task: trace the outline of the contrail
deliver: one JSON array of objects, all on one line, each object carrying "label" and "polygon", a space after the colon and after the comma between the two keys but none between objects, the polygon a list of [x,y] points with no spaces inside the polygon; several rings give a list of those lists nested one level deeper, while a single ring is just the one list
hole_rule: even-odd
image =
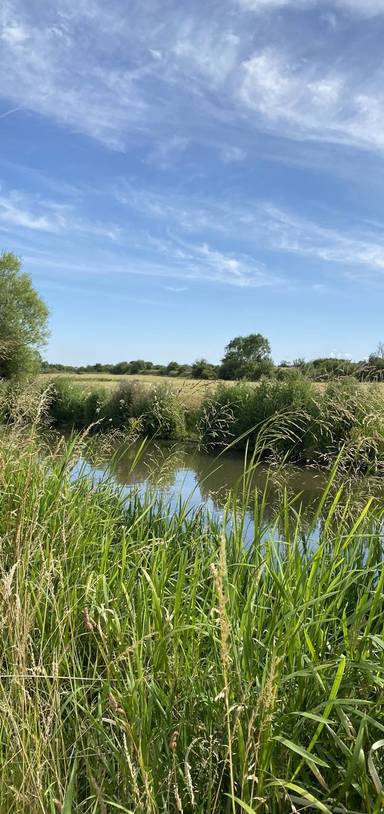
[{"label": "contrail", "polygon": [[21,107],[17,107],[10,109],[1,114],[0,115],[0,119],[2,119],[22,109]]}]

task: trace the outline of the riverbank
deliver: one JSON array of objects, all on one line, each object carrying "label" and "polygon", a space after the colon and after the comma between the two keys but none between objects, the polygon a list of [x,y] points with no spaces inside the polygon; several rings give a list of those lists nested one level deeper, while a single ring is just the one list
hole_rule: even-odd
[{"label": "riverbank", "polygon": [[[242,383],[218,385],[214,392],[206,394],[198,406],[186,405],[176,388],[164,384],[147,388],[136,382],[126,381],[111,392],[99,387],[86,391],[64,378],[55,379],[43,389],[38,381],[34,387],[38,395],[45,391],[46,417],[53,428],[81,430],[92,427],[92,432],[118,431],[139,437],[158,438],[175,441],[191,439],[205,449],[222,450],[229,447],[244,450],[258,446],[265,458],[329,467],[341,452],[346,468],[354,472],[381,474],[384,470],[384,393],[382,384],[362,385],[353,380],[336,381],[320,388],[298,374],[283,380],[263,380],[256,386]],[[3,390],[3,406],[1,412],[6,420],[14,411],[12,386]],[[28,394],[21,390],[16,397],[18,404],[28,400]]]},{"label": "riverbank", "polygon": [[189,812],[221,814],[245,811],[280,813],[306,805],[324,812],[348,810],[378,812],[382,806],[382,698],[384,671],[382,510],[370,501],[361,509],[341,508],[341,492],[329,483],[319,498],[317,516],[322,518],[317,549],[306,545],[309,530],[293,505],[282,498],[275,514],[275,526],[286,530],[282,541],[271,531],[263,543],[263,495],[256,496],[254,540],[246,551],[241,542],[241,519],[233,529],[188,513],[183,505],[174,513],[150,494],[132,497],[127,505],[107,483],[92,487],[84,478],[71,482],[71,470],[79,452],[77,439],[42,458],[38,440],[14,432],[0,438],[1,611],[2,639],[0,674],[1,731],[0,810],[13,814],[29,814],[42,811],[89,812]]}]

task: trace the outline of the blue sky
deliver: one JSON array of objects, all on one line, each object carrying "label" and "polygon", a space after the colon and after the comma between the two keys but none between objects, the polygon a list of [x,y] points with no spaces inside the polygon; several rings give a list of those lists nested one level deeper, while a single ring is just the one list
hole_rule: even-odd
[{"label": "blue sky", "polygon": [[274,359],[336,355],[364,358],[383,339],[384,269],[384,0],[107,0],[2,0],[0,15],[0,248],[17,252],[51,310],[48,360],[72,363],[103,362],[142,357],[158,361],[190,361],[202,355],[218,362],[228,340],[236,335],[259,331],[270,338]]}]

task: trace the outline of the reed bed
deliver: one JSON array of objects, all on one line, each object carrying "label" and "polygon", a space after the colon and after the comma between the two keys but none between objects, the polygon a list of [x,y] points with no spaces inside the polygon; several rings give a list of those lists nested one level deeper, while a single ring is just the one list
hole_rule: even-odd
[{"label": "reed bed", "polygon": [[[283,490],[273,523],[264,521],[265,493],[254,494],[254,540],[248,548],[243,545],[242,532],[256,458],[254,454],[234,495],[230,495],[222,525],[190,510],[187,502],[173,512],[155,494],[123,496],[109,483],[93,484],[81,475],[74,483],[71,473],[82,441],[76,438],[43,455],[33,426],[27,433],[14,428],[0,437],[0,812],[6,814],[92,814],[177,812],[207,814],[317,811],[379,814],[384,804],[384,632],[383,509],[372,498],[356,509],[337,480],[335,466],[309,525],[297,500],[291,501]],[[236,523],[225,522],[236,504]],[[311,542],[314,525],[318,530],[318,543]]]},{"label": "reed bed", "polygon": [[[185,404],[181,390],[164,383],[147,389],[135,381],[127,381],[111,392],[95,387],[89,392],[73,384],[70,379],[57,377],[44,391],[39,382],[19,385],[3,383],[0,389],[0,422],[13,417],[15,400],[27,405],[31,400],[42,399],[50,425],[60,430],[83,430],[91,425],[98,434],[114,431],[131,432],[133,428],[143,437],[153,437],[171,440],[194,440],[204,448],[217,451],[230,445],[243,450],[248,444],[256,448],[264,443],[264,457],[329,467],[341,450],[345,451],[343,460],[350,472],[384,474],[384,405],[382,384],[362,385],[351,379],[331,382],[320,391],[308,379],[297,373],[281,381],[264,379],[256,387],[246,383],[218,384],[214,394],[207,392],[198,407]],[[265,435],[272,427],[271,444],[265,444]],[[278,426],[280,438],[276,436]]]}]

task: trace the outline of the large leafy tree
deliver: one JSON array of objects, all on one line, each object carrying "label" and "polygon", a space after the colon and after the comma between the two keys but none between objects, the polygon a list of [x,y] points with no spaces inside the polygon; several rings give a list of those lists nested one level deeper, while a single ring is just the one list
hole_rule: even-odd
[{"label": "large leafy tree", "polygon": [[4,252],[0,257],[0,378],[6,378],[19,377],[34,372],[38,367],[40,358],[38,349],[45,343],[48,333],[47,329],[48,309],[34,288],[30,276],[22,271],[20,259],[10,252]]},{"label": "large leafy tree", "polygon": [[220,370],[221,377],[225,379],[246,379],[255,380],[259,379],[262,375],[269,375],[272,369],[273,365],[271,358],[271,349],[268,339],[260,334],[250,334],[250,335],[236,337],[229,342],[225,349],[225,353]]}]

